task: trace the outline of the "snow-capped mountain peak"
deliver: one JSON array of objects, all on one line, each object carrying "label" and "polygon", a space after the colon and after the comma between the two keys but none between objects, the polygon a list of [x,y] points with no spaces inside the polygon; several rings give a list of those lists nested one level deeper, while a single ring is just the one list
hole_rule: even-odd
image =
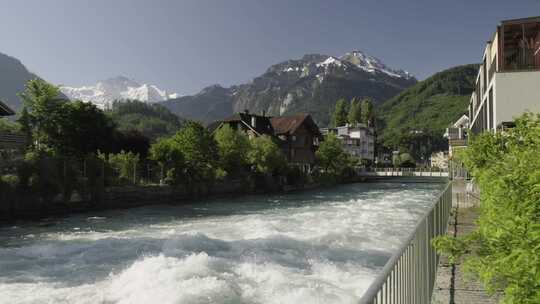
[{"label": "snow-capped mountain peak", "polygon": [[362,69],[368,72],[372,72],[378,71],[389,75],[395,77],[403,78],[408,79],[414,77],[406,71],[400,70],[396,70],[392,69],[385,65],[382,61],[375,57],[366,54],[358,50],[354,50],[354,51],[347,53],[338,59],[349,62]]},{"label": "snow-capped mountain peak", "polygon": [[341,66],[342,64],[342,62],[338,59],[334,57],[330,56],[325,60],[324,61],[317,64],[315,65],[318,67],[325,67],[331,65]]},{"label": "snow-capped mountain peak", "polygon": [[99,107],[104,108],[116,100],[137,100],[150,103],[158,102],[169,99],[176,98],[180,95],[176,93],[170,94],[154,85],[146,84],[141,84],[132,79],[123,76],[120,76],[104,80],[92,86],[75,87],[61,86],[60,89],[67,97],[73,100],[77,99],[86,102],[91,102],[95,104]]}]

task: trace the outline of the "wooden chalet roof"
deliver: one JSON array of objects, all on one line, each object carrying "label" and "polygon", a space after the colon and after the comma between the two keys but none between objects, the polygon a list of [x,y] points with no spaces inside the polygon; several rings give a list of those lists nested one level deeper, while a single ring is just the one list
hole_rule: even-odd
[{"label": "wooden chalet roof", "polygon": [[[266,134],[267,135],[274,135],[274,130],[270,121],[270,117],[252,114],[246,113],[237,113],[233,115],[224,119],[218,124],[214,126],[217,122],[210,124],[209,127],[213,125],[216,129],[222,123],[226,123],[235,122],[242,123],[260,135]],[[255,117],[256,121],[255,127],[251,124],[252,117]]]},{"label": "wooden chalet roof", "polygon": [[297,115],[274,117],[271,118],[271,123],[274,129],[276,134],[291,134],[295,132],[302,124],[305,124],[308,129],[312,132],[317,135],[321,135],[318,127],[313,120],[309,114],[297,114]]},{"label": "wooden chalet roof", "polygon": [[4,103],[1,100],[0,102],[0,116],[8,116],[13,115],[16,113]]}]

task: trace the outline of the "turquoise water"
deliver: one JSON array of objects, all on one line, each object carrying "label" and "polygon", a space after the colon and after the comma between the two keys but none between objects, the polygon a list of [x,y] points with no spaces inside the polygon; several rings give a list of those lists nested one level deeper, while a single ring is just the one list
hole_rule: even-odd
[{"label": "turquoise water", "polygon": [[442,189],[442,185],[430,184],[349,184],[328,189],[283,195],[261,196],[216,200],[181,206],[156,206],[79,215],[0,228],[0,303],[306,303],[356,303],[392,254],[412,230],[420,217],[426,212]]}]

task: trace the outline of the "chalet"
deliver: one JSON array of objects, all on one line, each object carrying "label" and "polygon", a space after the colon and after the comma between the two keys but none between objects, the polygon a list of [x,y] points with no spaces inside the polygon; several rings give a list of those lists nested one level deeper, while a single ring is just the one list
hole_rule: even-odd
[{"label": "chalet", "polygon": [[227,125],[236,130],[240,130],[246,133],[250,138],[258,136],[267,135],[275,139],[290,163],[299,165],[304,171],[309,171],[312,166],[315,162],[315,152],[322,137],[318,127],[309,114],[301,114],[289,116],[271,117],[263,115],[250,114],[248,111],[241,113],[237,113],[223,120],[212,123],[206,127],[213,133],[223,126]]},{"label": "chalet", "polygon": [[211,123],[207,128],[213,133],[224,125],[229,125],[232,129],[236,130],[240,130],[246,133],[250,138],[258,136],[265,135],[274,136],[274,131],[272,125],[270,121],[270,117],[264,115],[260,115],[250,114],[247,110],[242,113],[237,113],[229,117],[222,120]]},{"label": "chalet", "polygon": [[298,115],[274,117],[270,119],[271,124],[274,130],[275,135],[278,139],[279,145],[286,156],[289,162],[301,166],[304,171],[309,171],[315,162],[315,153],[319,145],[320,140],[322,140],[322,136],[317,125],[309,114],[298,114]]},{"label": "chalet", "polygon": [[[26,145],[26,141],[25,137],[21,134],[17,134],[6,132],[0,131],[0,151],[13,151],[22,148]],[[4,103],[0,100],[0,117],[11,116],[16,113]]]}]

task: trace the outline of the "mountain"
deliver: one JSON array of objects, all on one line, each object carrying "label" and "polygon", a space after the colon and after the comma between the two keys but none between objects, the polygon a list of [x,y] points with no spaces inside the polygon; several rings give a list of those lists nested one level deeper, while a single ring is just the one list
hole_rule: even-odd
[{"label": "mountain", "polygon": [[4,54],[0,53],[0,100],[4,101],[8,106],[15,110],[20,110],[22,106],[22,102],[16,94],[23,92],[25,88],[25,84],[32,79],[38,78],[39,77],[32,73],[17,59]]},{"label": "mountain", "polygon": [[186,118],[208,122],[218,120],[231,115],[233,111],[232,105],[233,101],[234,88],[225,88],[218,85],[213,85],[203,89],[197,94],[189,96],[183,96],[175,99],[171,99],[163,102],[161,104],[179,116]]},{"label": "mountain", "polygon": [[377,110],[379,114],[378,126],[381,140],[387,147],[395,147],[406,137],[413,133],[425,133],[436,139],[442,138],[445,128],[456,120],[463,114],[467,112],[469,100],[474,89],[474,85],[479,66],[475,63],[451,68],[438,73],[418,83],[383,103]]},{"label": "mountain", "polygon": [[367,97],[372,99],[376,105],[394,96],[417,82],[415,78],[405,71],[389,68],[378,59],[358,51],[354,51],[339,57],[317,54],[308,54],[299,59],[282,62],[271,66],[260,76],[245,84],[224,88],[216,85],[206,88],[197,94],[169,100],[161,103],[172,111],[182,117],[208,122],[228,116],[232,113],[247,110],[258,113],[264,113],[275,116],[302,112],[311,114],[320,126],[326,126],[329,122],[329,115],[338,99],[343,98],[350,99],[354,97],[362,98]]},{"label": "mountain", "polygon": [[120,76],[101,81],[95,85],[91,86],[75,87],[61,86],[60,90],[72,100],[77,99],[87,102],[91,102],[102,108],[106,107],[116,100],[137,100],[150,103],[158,102],[173,98],[178,98],[178,93],[170,94],[154,85],[145,84],[141,84],[133,80],[123,76]]},{"label": "mountain", "polygon": [[151,104],[135,100],[128,100],[126,101],[117,101],[113,102],[110,108],[106,112],[116,124],[119,130],[128,132],[135,130],[152,140],[154,140],[160,137],[173,135],[180,129],[184,121],[172,113],[166,108],[156,103]]}]

